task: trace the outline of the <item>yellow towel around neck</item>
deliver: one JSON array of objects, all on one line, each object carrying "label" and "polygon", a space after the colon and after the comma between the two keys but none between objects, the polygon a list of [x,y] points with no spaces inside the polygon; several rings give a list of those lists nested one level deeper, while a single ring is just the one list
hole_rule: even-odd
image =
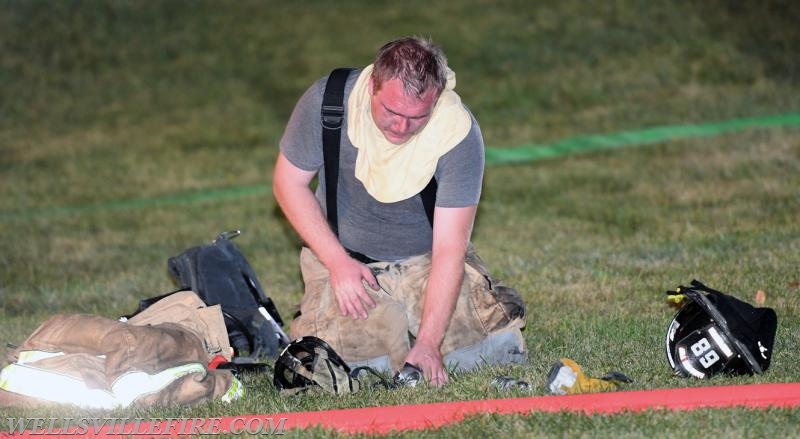
[{"label": "yellow towel around neck", "polygon": [[348,99],[348,136],[351,142],[358,150],[355,171],[356,178],[363,183],[368,193],[380,202],[389,203],[405,200],[419,193],[428,183],[434,174],[439,158],[453,148],[466,137],[471,127],[471,117],[454,90],[455,86],[455,73],[448,68],[447,85],[436,102],[429,121],[424,128],[405,143],[400,145],[396,145],[388,141],[379,130],[372,117],[370,106],[369,79],[374,66],[369,65],[360,74]]}]

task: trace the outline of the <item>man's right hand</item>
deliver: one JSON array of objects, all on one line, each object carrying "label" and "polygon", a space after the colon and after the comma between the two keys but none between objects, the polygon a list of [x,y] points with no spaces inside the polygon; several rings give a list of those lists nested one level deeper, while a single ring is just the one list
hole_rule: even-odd
[{"label": "man's right hand", "polygon": [[273,180],[273,190],[277,201],[289,221],[301,237],[330,272],[330,282],[342,315],[356,319],[368,317],[366,306],[373,308],[377,305],[366,291],[363,281],[376,290],[380,287],[371,271],[367,266],[348,256],[346,252],[329,226],[318,201],[309,186],[317,171],[306,171],[294,165],[281,153],[276,163]]},{"label": "man's right hand", "polygon": [[368,319],[367,307],[374,308],[377,304],[364,287],[364,280],[374,291],[379,288],[377,281],[369,267],[350,257],[339,259],[328,268],[330,273],[330,284],[337,301],[342,316],[350,316],[354,319]]}]

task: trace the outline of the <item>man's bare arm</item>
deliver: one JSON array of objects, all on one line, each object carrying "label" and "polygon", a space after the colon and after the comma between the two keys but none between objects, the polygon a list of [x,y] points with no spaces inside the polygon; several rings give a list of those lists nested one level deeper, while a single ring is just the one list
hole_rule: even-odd
[{"label": "man's bare arm", "polygon": [[422,369],[425,376],[432,384],[443,385],[448,379],[440,350],[444,337],[455,308],[463,279],[465,257],[477,208],[477,206],[462,208],[446,208],[436,207],[435,212],[433,238],[432,267],[426,290],[420,327],[414,346],[406,358],[406,362],[416,365]]},{"label": "man's bare arm", "polygon": [[362,283],[362,279],[367,281],[374,290],[379,287],[369,268],[349,256],[329,226],[320,206],[309,185],[316,173],[312,171],[306,171],[294,166],[281,152],[276,163],[273,181],[273,193],[286,218],[304,241],[330,272],[331,284],[342,315],[366,319],[368,315],[365,306],[374,307],[376,302],[367,294]]}]

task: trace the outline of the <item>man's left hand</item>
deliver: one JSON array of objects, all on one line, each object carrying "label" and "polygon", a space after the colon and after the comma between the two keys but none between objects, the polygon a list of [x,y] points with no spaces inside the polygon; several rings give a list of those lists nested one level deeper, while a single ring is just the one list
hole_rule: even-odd
[{"label": "man's left hand", "polygon": [[426,381],[431,384],[437,386],[442,386],[448,382],[448,375],[443,363],[443,358],[438,347],[425,344],[418,341],[411,349],[406,357],[405,362],[411,364],[415,365],[423,371],[423,375]]}]

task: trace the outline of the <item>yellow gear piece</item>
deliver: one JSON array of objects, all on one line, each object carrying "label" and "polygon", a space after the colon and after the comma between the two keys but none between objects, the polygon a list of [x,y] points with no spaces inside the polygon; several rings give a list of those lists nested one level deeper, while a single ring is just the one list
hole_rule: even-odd
[{"label": "yellow gear piece", "polygon": [[611,372],[602,378],[595,378],[587,377],[576,362],[567,358],[562,358],[554,364],[550,371],[548,376],[547,389],[550,393],[560,395],[570,394],[591,393],[616,390],[622,382],[632,382],[632,380],[620,372]]},{"label": "yellow gear piece", "polygon": [[686,295],[681,292],[681,288],[679,287],[674,291],[667,291],[667,303],[677,308],[681,308],[684,304],[687,298]]}]

